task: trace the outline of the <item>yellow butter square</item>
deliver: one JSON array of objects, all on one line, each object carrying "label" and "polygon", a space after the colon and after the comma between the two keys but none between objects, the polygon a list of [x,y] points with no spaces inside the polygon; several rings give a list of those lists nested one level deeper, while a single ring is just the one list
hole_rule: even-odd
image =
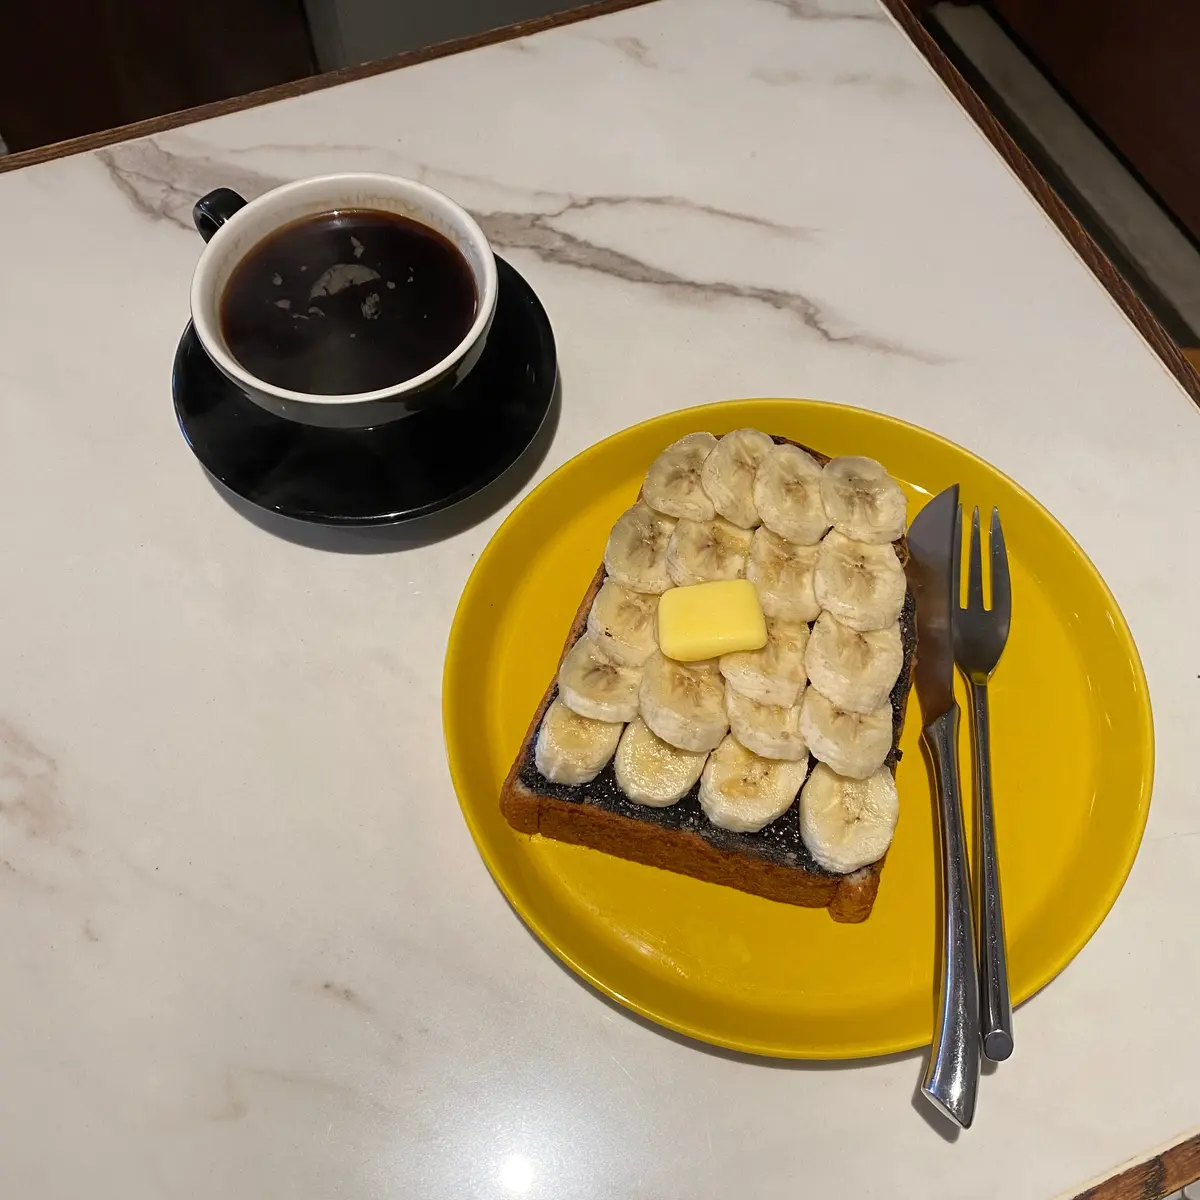
[{"label": "yellow butter square", "polygon": [[685,662],[703,660],[738,651],[761,649],[766,644],[767,632],[760,602],[754,585],[746,579],[702,583],[670,589],[661,596],[657,615],[659,648],[666,657]]}]

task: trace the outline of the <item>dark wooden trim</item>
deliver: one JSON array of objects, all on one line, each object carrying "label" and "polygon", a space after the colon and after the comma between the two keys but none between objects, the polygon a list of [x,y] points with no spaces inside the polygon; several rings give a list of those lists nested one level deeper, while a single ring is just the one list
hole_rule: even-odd
[{"label": "dark wooden trim", "polygon": [[0,157],[0,173],[99,148],[117,142],[148,136],[185,125],[355,81],[409,66],[541,32],[546,30],[646,4],[652,0],[593,0],[567,10],[507,25],[478,34],[308,77],[250,93]]},{"label": "dark wooden trim", "polygon": [[1193,400],[1200,405],[1200,374],[1103,252],[928,33],[906,0],[880,0],[947,87],[1040,205]]},{"label": "dark wooden trim", "polygon": [[1150,1158],[1123,1169],[1118,1173],[1078,1194],[1073,1200],[1159,1200],[1200,1179],[1200,1134],[1193,1136]]}]

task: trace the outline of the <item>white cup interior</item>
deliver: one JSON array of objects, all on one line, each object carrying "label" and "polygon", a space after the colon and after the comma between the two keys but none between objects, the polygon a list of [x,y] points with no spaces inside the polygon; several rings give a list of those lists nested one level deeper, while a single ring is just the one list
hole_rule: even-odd
[{"label": "white cup interior", "polygon": [[[393,176],[370,174],[345,174],[308,179],[284,185],[252,201],[222,225],[207,244],[196,267],[191,286],[191,313],[196,332],[209,355],[224,372],[247,388],[286,400],[318,404],[345,404],[396,396],[412,391],[441,376],[463,357],[486,330],[497,300],[496,262],[487,240],[472,217],[448,197],[420,183]],[[220,310],[222,295],[237,266],[255,246],[285,225],[303,218],[342,209],[365,209],[398,214],[428,226],[446,238],[461,254],[472,274],[477,300],[474,322],[451,354],[421,374],[373,392],[337,395],[297,392],[275,386],[252,375],[231,354],[221,331]]]}]

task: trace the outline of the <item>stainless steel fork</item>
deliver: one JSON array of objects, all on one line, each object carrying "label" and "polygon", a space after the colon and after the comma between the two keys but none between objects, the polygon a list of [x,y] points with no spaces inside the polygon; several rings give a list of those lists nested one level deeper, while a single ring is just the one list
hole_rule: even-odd
[{"label": "stainless steel fork", "polygon": [[[998,509],[993,508],[990,528],[991,608],[984,608],[979,507],[974,508],[969,553],[967,607],[954,609],[952,624],[955,661],[968,680],[971,700],[973,759],[979,856],[979,957],[981,1031],[985,1056],[994,1062],[1009,1058],[1013,1050],[1012,1019],[993,807],[987,683],[1005,647],[1011,621],[1011,589],[1006,551]],[[962,509],[960,505],[956,527],[954,577],[960,579]]]}]

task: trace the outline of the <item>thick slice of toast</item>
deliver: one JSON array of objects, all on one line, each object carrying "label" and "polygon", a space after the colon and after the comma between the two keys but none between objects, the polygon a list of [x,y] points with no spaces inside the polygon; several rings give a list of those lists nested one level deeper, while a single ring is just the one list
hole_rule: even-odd
[{"label": "thick slice of toast", "polygon": [[[856,923],[868,917],[876,896],[883,859],[846,876],[828,872],[816,863],[800,836],[797,804],[757,833],[732,833],[711,824],[698,805],[699,783],[681,801],[660,809],[628,801],[617,784],[611,762],[591,783],[576,785],[556,784],[544,778],[534,765],[534,741],[545,711],[557,694],[557,684],[552,681],[537,709],[500,794],[500,806],[507,821],[517,831],[581,845],[633,861],[735,888],[776,901],[808,907],[827,907],[833,920]],[[911,686],[916,647],[915,604],[909,591],[900,620],[905,663],[890,696],[893,713],[893,745],[886,764],[894,772],[899,757],[898,742]],[[589,609],[606,575],[601,565],[583,597],[564,644],[562,657],[584,633]],[[907,556],[906,544],[897,545],[903,563]],[[808,450],[820,462],[828,457]]]}]

